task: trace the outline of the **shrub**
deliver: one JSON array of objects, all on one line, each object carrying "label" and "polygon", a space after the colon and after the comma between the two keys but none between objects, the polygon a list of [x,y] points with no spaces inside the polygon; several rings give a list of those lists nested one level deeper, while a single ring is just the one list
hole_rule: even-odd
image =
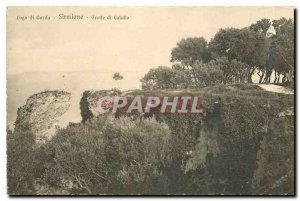
[{"label": "shrub", "polygon": [[50,162],[46,165],[46,169],[41,184],[52,184],[51,187],[63,188],[72,194],[153,194],[158,193],[163,190],[164,180],[161,175],[160,166],[162,162],[168,159],[170,132],[167,126],[152,119],[140,120],[133,120],[129,118],[121,118],[117,119],[104,117],[99,119],[89,121],[83,125],[81,124],[60,130],[53,140],[44,147],[46,156]]},{"label": "shrub", "polygon": [[13,132],[9,132],[7,135],[7,169],[8,189],[8,193],[12,195],[19,195],[34,194],[34,181],[39,168],[37,160],[35,141],[35,138],[29,127],[23,126],[22,129],[20,128]]},{"label": "shrub", "polygon": [[82,97],[80,101],[80,112],[81,110],[82,123],[86,123],[85,122],[92,117],[92,113],[89,109],[89,104],[87,98],[90,96],[91,92],[87,90],[83,92]]},{"label": "shrub", "polygon": [[142,85],[142,89],[150,90],[157,89],[172,89],[183,88],[187,88],[189,85],[190,80],[187,74],[183,71],[178,70],[167,67],[160,66],[160,67],[154,69],[150,69],[148,73],[141,79]]}]

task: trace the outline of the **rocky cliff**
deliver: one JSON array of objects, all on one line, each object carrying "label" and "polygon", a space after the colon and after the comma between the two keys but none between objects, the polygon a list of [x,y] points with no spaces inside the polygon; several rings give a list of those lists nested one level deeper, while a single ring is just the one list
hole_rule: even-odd
[{"label": "rocky cliff", "polygon": [[[88,132],[92,122],[84,123],[90,119],[101,117],[97,109],[97,102],[100,96],[128,96],[133,97],[137,95],[146,96],[197,96],[205,100],[205,114],[201,116],[168,114],[168,113],[151,114],[142,118],[151,117],[157,121],[166,123],[171,131],[170,150],[175,161],[171,166],[179,169],[174,174],[167,170],[168,178],[175,179],[169,182],[179,187],[184,180],[176,178],[187,178],[187,190],[193,194],[192,190],[201,188],[205,194],[268,194],[294,194],[294,188],[294,109],[294,95],[269,92],[262,89],[258,86],[248,85],[229,85],[209,87],[200,89],[176,91],[167,90],[145,91],[138,90],[125,92],[115,90],[85,91],[80,102],[80,106],[83,123],[71,125],[65,129],[66,133],[83,133],[79,126],[85,126]],[[42,143],[52,138],[55,133],[55,127],[57,120],[69,109],[71,93],[59,91],[46,91],[31,96],[23,107],[19,108],[16,123],[16,129],[30,128],[35,135],[37,143]],[[125,116],[130,115],[125,113],[116,114]],[[192,186],[198,183],[202,185]]]},{"label": "rocky cliff", "polygon": [[86,90],[85,92],[84,90],[82,97],[80,101],[80,106],[82,121],[83,123],[87,121],[89,119],[98,117],[100,114],[97,108],[97,101],[98,101],[100,97],[105,96],[112,96],[110,97],[116,96],[121,94],[121,92],[120,91],[112,90],[106,90],[94,91]]},{"label": "rocky cliff", "polygon": [[[233,85],[231,86],[217,86],[194,90],[174,91],[167,90],[155,91],[133,91],[122,94],[128,96],[143,95],[147,96],[151,95],[168,96],[174,95],[197,96],[202,97],[206,102],[205,117],[172,115],[168,114],[155,114],[156,120],[164,122],[168,125],[172,132],[174,147],[174,152],[186,157],[184,164],[185,173],[193,174],[200,179],[211,178],[209,182],[213,189],[227,189],[218,193],[246,194],[250,192],[254,194],[278,194],[294,192],[293,180],[294,176],[294,95],[269,92],[262,89],[258,86],[248,85]],[[87,92],[81,101],[83,107],[81,109],[83,119],[87,119],[99,117],[96,111],[97,96],[111,94],[109,91],[99,91],[94,93]]]},{"label": "rocky cliff", "polygon": [[21,129],[25,127],[29,128],[34,134],[38,144],[43,143],[48,140],[52,138],[55,133],[56,128],[56,124],[59,119],[68,109],[70,105],[71,94],[67,92],[63,91],[45,91],[33,95],[27,99],[27,101],[25,105],[18,109],[16,122],[15,123],[15,129]]}]

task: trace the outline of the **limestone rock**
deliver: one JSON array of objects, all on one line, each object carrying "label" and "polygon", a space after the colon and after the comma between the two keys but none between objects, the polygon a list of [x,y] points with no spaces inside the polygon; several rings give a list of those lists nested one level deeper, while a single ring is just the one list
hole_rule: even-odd
[{"label": "limestone rock", "polygon": [[18,109],[18,113],[17,118],[15,124],[15,129],[21,128],[25,126],[29,127],[36,137],[36,141],[38,144],[43,143],[52,138],[55,134],[56,124],[59,118],[69,109],[70,105],[71,94],[67,92],[63,91],[45,91],[33,95],[27,99],[27,101],[25,105]]}]

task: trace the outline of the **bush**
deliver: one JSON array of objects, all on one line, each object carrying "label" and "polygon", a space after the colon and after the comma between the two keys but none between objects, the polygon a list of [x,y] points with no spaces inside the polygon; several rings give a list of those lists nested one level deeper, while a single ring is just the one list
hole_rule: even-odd
[{"label": "bush", "polygon": [[49,163],[45,165],[45,172],[40,185],[45,186],[49,185],[58,189],[64,188],[69,194],[153,194],[161,192],[164,188],[164,178],[161,174],[160,167],[162,162],[168,160],[168,156],[170,132],[167,126],[152,119],[140,120],[133,120],[129,118],[124,118],[116,119],[103,117],[97,120],[88,121],[83,125],[81,124],[60,130],[53,140],[44,147],[45,157],[49,159]]},{"label": "bush", "polygon": [[[198,95],[205,99],[205,115],[176,115],[165,113],[152,113],[142,118],[138,115],[127,116],[119,115],[117,119],[110,116],[102,116],[83,123],[69,125],[66,129],[59,130],[56,135],[49,143],[39,147],[34,146],[34,137],[27,126],[20,127],[13,133],[8,133],[8,185],[10,194],[141,194],[189,194],[196,195],[219,194],[294,194],[293,177],[293,155],[294,119],[293,110],[294,100],[292,95],[267,92],[255,85],[236,84],[236,85],[220,85],[179,93],[189,95]],[[169,91],[142,92],[145,94],[168,95]],[[128,95],[141,94],[141,91],[134,91]],[[90,95],[96,96],[97,92]]]},{"label": "bush", "polygon": [[252,81],[249,79],[249,75],[251,78],[252,74],[250,76],[248,71],[252,70],[250,66],[242,62],[235,60],[228,61],[230,60],[223,58],[219,58],[206,63],[196,62],[193,66],[194,72],[195,70],[196,77],[200,86],[208,86],[220,84],[227,84],[244,83],[250,82]]},{"label": "bush", "polygon": [[35,138],[29,127],[23,126],[22,129],[20,128],[14,132],[9,132],[7,135],[7,169],[8,189],[8,193],[12,195],[21,195],[34,194],[34,182],[36,175],[39,171],[39,167],[37,160],[37,156],[35,151],[37,147],[35,145]]},{"label": "bush", "polygon": [[253,186],[256,194],[271,194],[275,195],[290,194],[295,194],[294,177],[295,179],[294,170],[295,157],[294,142],[294,115],[285,115],[286,116],[281,117],[274,122],[270,123],[268,131],[263,137],[260,143],[260,148],[257,155],[257,167],[254,173],[253,181]]},{"label": "bush", "polygon": [[82,123],[84,123],[88,120],[93,116],[91,111],[89,109],[89,104],[87,98],[90,96],[91,92],[87,90],[83,92],[82,97],[80,101],[80,108],[82,120]]},{"label": "bush", "polygon": [[171,89],[186,88],[189,86],[190,80],[188,76],[185,72],[167,67],[163,67],[161,66],[159,67],[154,69],[150,69],[148,73],[141,79],[142,85],[142,89],[146,90],[161,89]]}]

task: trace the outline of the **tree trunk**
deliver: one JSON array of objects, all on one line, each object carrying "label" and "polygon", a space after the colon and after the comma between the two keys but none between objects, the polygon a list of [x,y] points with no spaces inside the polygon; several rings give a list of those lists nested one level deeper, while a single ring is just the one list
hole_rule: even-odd
[{"label": "tree trunk", "polygon": [[283,73],[282,83],[286,83],[287,82],[287,78],[286,73]]},{"label": "tree trunk", "polygon": [[275,71],[275,76],[274,83],[277,83],[278,77],[277,75],[279,74]]},{"label": "tree trunk", "polygon": [[[264,79],[265,72],[261,70],[258,70],[260,71],[256,74],[260,77],[259,82],[260,83],[262,83],[263,77]],[[258,74],[261,72],[263,74]]]},{"label": "tree trunk", "polygon": [[264,83],[270,83],[270,78],[272,74],[272,70],[268,69],[269,70],[266,70],[265,78],[264,79]]},{"label": "tree trunk", "polygon": [[246,74],[247,78],[247,82],[249,83],[253,83],[252,78],[253,75],[255,71],[255,68],[253,68],[246,71],[248,72]]}]

